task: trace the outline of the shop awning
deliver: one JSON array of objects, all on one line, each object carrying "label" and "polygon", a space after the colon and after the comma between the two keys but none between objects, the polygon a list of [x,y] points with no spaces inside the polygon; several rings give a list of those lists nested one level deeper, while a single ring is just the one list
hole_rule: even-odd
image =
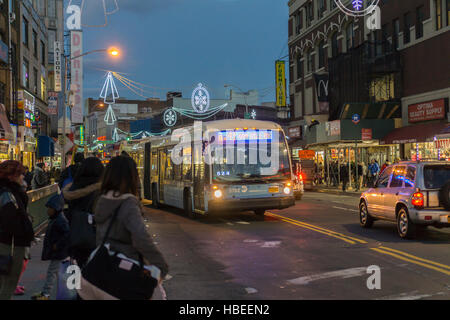
[{"label": "shop awning", "polygon": [[401,118],[401,106],[400,102],[380,102],[376,103],[347,103],[343,106],[340,118],[342,120],[346,119],[352,121],[353,115],[358,114],[360,117],[360,119],[388,119]]},{"label": "shop awning", "polygon": [[430,142],[434,140],[434,137],[446,132],[450,124],[446,123],[439,122],[437,123],[430,123],[408,126],[396,129],[391,132],[382,139],[379,143],[384,145],[391,144],[415,143],[426,142]]},{"label": "shop awning", "polygon": [[8,118],[7,118],[5,106],[2,104],[0,104],[0,140],[14,140],[14,136],[13,131],[10,125]]}]

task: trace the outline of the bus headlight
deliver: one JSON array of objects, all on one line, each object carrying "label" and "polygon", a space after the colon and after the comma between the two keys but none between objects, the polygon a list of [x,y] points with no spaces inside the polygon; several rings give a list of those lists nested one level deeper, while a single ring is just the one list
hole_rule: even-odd
[{"label": "bus headlight", "polygon": [[286,186],[283,191],[286,195],[289,195],[291,192],[291,188]]},{"label": "bus headlight", "polygon": [[221,198],[223,195],[222,191],[218,189],[214,191],[214,194],[215,198]]}]

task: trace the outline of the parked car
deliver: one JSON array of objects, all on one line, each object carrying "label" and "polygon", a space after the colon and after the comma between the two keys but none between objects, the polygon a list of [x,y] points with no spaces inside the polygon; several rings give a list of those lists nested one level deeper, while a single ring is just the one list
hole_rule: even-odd
[{"label": "parked car", "polygon": [[360,225],[365,228],[370,228],[376,220],[396,221],[399,237],[410,239],[415,237],[417,229],[433,226],[439,228],[450,227],[450,163],[439,161],[427,161],[425,162],[402,162],[398,164],[389,166],[384,170],[375,183],[373,188],[369,189],[361,195],[359,206]]}]

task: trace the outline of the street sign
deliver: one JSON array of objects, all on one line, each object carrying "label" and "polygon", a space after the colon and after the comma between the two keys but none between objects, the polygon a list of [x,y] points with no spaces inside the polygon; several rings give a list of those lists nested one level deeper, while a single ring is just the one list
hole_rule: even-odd
[{"label": "street sign", "polygon": [[300,160],[313,160],[315,158],[316,152],[313,150],[299,150],[299,156]]},{"label": "street sign", "polygon": [[358,124],[360,121],[360,115],[358,114],[354,114],[352,117],[352,121],[354,124]]}]

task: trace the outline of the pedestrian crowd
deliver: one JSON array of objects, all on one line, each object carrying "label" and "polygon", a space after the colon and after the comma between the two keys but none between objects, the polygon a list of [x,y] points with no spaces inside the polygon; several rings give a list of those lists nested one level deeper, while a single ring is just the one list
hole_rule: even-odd
[{"label": "pedestrian crowd", "polygon": [[[140,181],[135,161],[126,154],[113,158],[105,168],[99,159],[94,157],[84,159],[83,154],[76,154],[73,164],[59,174],[58,182],[61,192],[50,197],[46,204],[49,219],[44,240],[41,259],[49,262],[46,278],[42,290],[32,296],[32,300],[49,300],[53,289],[57,286],[57,298],[67,300],[151,299],[154,290],[167,275],[168,266],[163,256],[155,245],[145,226],[140,198]],[[25,289],[19,285],[19,281],[29,261],[29,248],[35,239],[31,215],[27,214],[28,201],[27,190],[49,185],[49,176],[45,172],[42,165],[37,165],[33,173],[16,161],[6,161],[0,164],[0,300],[8,300],[15,294],[23,294]],[[77,265],[81,271],[81,289],[71,290],[60,283],[69,265]]]}]

